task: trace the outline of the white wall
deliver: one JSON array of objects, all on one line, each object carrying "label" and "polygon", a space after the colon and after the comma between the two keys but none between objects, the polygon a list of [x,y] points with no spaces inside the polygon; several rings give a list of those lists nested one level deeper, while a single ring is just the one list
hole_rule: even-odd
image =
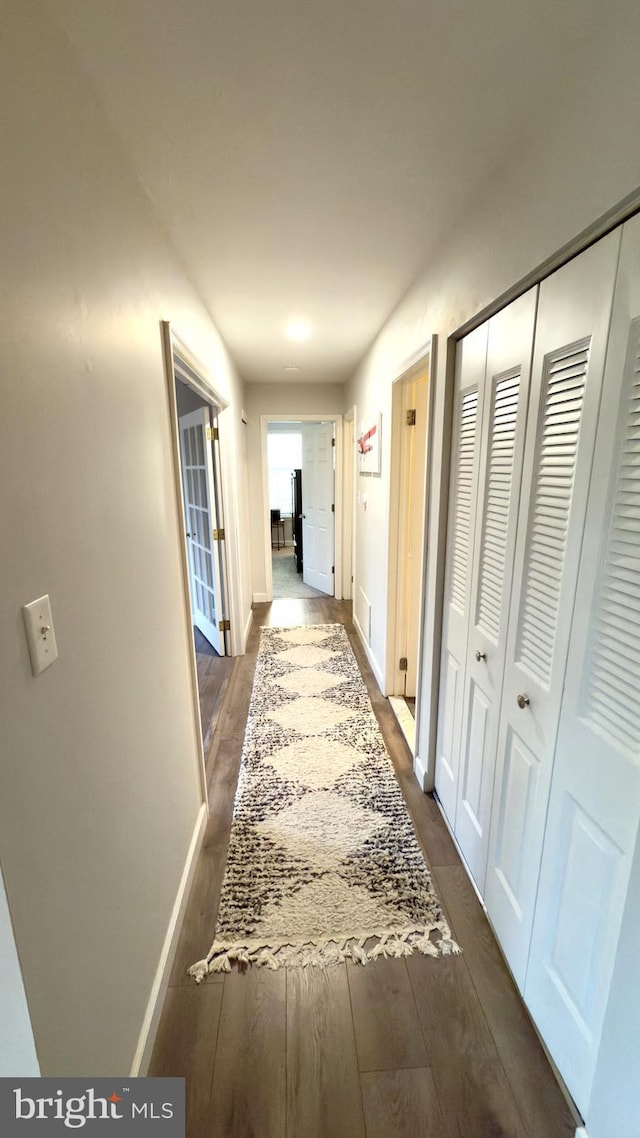
[{"label": "white wall", "polygon": [[3,878],[0,872],[0,1077],[19,1077],[39,1076],[40,1072],[29,1014],[7,901]]},{"label": "white wall", "polygon": [[247,384],[245,388],[245,402],[247,417],[247,442],[249,499],[251,506],[249,517],[251,561],[251,583],[254,600],[264,600],[266,594],[265,523],[263,508],[261,415],[317,415],[318,419],[330,419],[344,412],[344,385],[300,384],[277,384]]},{"label": "white wall", "polygon": [[[230,400],[228,437],[240,472],[240,386],[220,338],[181,269],[65,40],[39,0],[5,0],[0,45],[0,119],[3,141],[0,301],[2,312],[2,412],[0,416],[2,575],[0,602],[0,719],[2,726],[2,795],[0,799],[0,855],[42,1073],[124,1075],[129,1071],[201,800],[197,736],[190,684],[189,629],[185,616],[169,420],[159,322],[167,318]],[[20,606],[45,592],[50,593],[60,658],[38,678],[31,677]],[[246,613],[249,605],[247,571],[243,570]]]},{"label": "white wall", "polygon": [[[428,657],[438,619],[434,586],[439,548],[437,538],[442,519],[436,507],[440,495],[447,337],[640,184],[640,151],[629,141],[629,113],[640,104],[640,70],[637,66],[637,46],[640,41],[640,7],[628,0],[615,6],[617,21],[607,42],[602,42],[592,68],[575,75],[568,66],[566,100],[554,106],[529,139],[518,139],[508,159],[485,188],[479,187],[475,206],[442,241],[427,269],[388,321],[347,387],[346,405],[357,404],[359,419],[363,411],[382,410],[382,478],[358,478],[358,491],[366,484],[367,510],[356,509],[356,587],[361,585],[372,604],[371,649],[379,674],[386,674],[387,579],[385,562],[377,555],[382,534],[388,532],[391,383],[406,362],[434,333],[439,339],[435,392],[432,498],[429,532],[427,612],[425,618]],[[425,659],[424,690],[431,695],[435,685],[430,659]],[[424,706],[419,751],[424,748],[429,717]]]}]

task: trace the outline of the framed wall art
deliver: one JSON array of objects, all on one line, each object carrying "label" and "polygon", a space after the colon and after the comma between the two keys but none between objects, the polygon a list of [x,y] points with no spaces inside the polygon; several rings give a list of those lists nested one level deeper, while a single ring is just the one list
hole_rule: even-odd
[{"label": "framed wall art", "polygon": [[363,418],[357,440],[357,446],[360,463],[360,474],[381,474],[381,449],[380,444],[382,413],[376,413]]}]

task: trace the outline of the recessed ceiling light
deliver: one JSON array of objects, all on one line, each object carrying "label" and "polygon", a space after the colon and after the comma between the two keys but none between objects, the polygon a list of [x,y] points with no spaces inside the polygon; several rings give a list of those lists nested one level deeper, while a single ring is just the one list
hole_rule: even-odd
[{"label": "recessed ceiling light", "polygon": [[297,317],[288,321],[285,328],[285,333],[288,339],[297,342],[301,342],[310,338],[312,329],[310,321],[306,318],[302,317]]},{"label": "recessed ceiling light", "polygon": [[287,373],[298,373],[302,369],[298,366],[289,365],[291,366],[285,366],[283,370]]}]

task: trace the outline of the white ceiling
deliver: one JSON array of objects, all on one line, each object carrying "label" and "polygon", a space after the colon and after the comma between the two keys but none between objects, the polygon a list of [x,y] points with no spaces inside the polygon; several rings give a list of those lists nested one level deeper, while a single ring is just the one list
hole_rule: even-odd
[{"label": "white ceiling", "polygon": [[[544,124],[544,113],[596,51],[607,20],[607,0],[295,0],[48,0],[97,86],[103,103],[186,268],[218,326],[243,377],[251,381],[342,381],[347,378],[442,236],[492,171]],[[307,315],[315,331],[306,345],[289,344],[282,329],[293,315]],[[300,373],[283,372],[287,364],[300,366]]]}]

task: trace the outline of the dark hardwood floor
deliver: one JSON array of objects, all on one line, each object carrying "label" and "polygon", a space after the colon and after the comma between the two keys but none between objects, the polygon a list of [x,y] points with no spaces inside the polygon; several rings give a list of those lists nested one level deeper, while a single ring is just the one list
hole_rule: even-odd
[{"label": "dark hardwood floor", "polygon": [[194,628],[200,713],[205,755],[208,751],[221,703],[234,666],[233,658],[219,655],[199,630]]},{"label": "dark hardwood floor", "polygon": [[[211,743],[209,767],[210,818],[183,927],[150,1070],[153,1075],[184,1075],[187,1080],[187,1138],[571,1138],[576,1127],[433,799],[422,793],[413,774],[411,758],[388,701],[382,696],[351,625],[351,604],[324,599],[283,601],[257,606],[247,654],[235,662]],[[364,968],[350,963],[326,969],[268,971],[262,968],[210,977],[197,988],[185,970],[205,954],[212,942],[260,625],[295,625],[335,621],[346,625],[415,828],[463,955],[436,959],[415,955],[405,960],[378,960]]]}]

